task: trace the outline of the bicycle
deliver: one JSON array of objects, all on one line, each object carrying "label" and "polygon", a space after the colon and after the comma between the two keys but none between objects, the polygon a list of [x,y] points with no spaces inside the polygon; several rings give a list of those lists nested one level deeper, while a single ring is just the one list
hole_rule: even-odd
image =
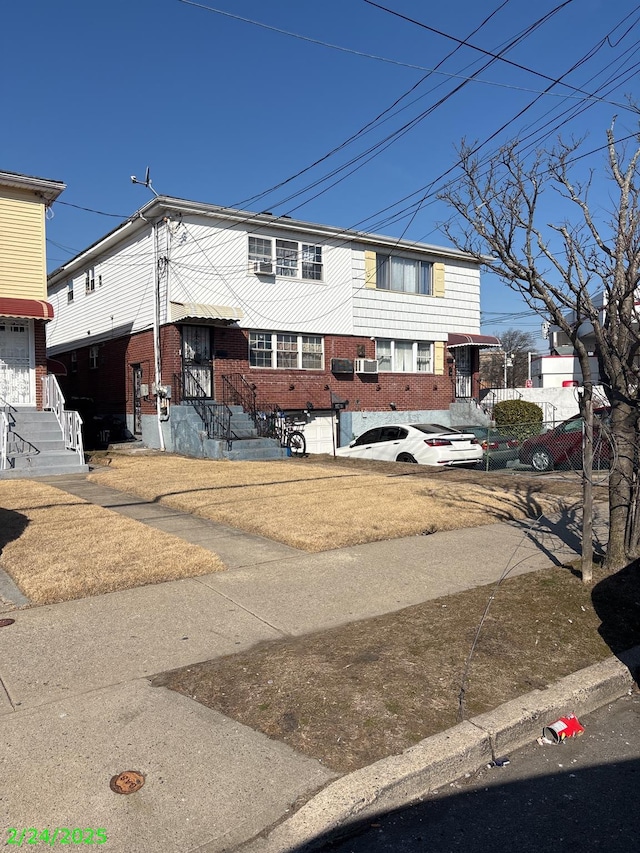
[{"label": "bicycle", "polygon": [[281,411],[277,411],[268,416],[268,428],[267,435],[274,438],[278,439],[281,447],[286,447],[291,456],[301,457],[305,455],[306,451],[306,440],[303,433],[305,421],[295,420],[287,416]]}]

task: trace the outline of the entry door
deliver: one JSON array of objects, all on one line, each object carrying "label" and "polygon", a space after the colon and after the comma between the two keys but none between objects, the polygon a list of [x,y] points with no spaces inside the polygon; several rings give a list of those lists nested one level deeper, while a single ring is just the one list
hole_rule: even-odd
[{"label": "entry door", "polygon": [[469,347],[456,347],[455,352],[456,378],[456,390],[455,394],[457,398],[470,398],[472,394],[471,352]]},{"label": "entry door", "polygon": [[211,359],[211,328],[206,326],[190,326],[184,325],[182,329],[183,396],[188,399],[200,397],[211,399],[213,384],[213,369]]},{"label": "entry door", "polygon": [[141,365],[133,365],[132,370],[133,400],[134,430],[134,434],[138,435],[142,434],[141,406],[142,394],[142,383],[143,371]]},{"label": "entry door", "polygon": [[30,321],[7,318],[0,318],[0,404],[4,402],[14,405],[34,405],[33,366],[31,341],[32,337],[30,333],[31,326]]}]

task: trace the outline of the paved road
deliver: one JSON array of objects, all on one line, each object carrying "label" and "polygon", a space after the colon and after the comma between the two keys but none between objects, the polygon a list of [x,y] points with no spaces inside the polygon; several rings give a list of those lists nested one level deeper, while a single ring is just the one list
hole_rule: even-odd
[{"label": "paved road", "polygon": [[322,850],[333,853],[429,853],[508,851],[523,853],[552,853],[574,851],[606,851],[610,853],[627,853],[640,847],[640,694],[634,693],[584,718],[585,735],[556,746],[540,746],[534,743],[511,755],[509,766],[484,769],[473,779],[464,780],[436,793],[428,800],[407,810],[382,817],[359,828],[364,832],[342,842],[325,844]]}]

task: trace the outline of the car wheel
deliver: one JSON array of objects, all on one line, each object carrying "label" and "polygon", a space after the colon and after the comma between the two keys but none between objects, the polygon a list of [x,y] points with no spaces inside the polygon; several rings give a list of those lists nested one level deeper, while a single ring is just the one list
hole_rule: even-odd
[{"label": "car wheel", "polygon": [[553,469],[553,461],[550,455],[546,450],[540,448],[533,451],[531,462],[532,466],[536,471],[543,472],[548,471]]},{"label": "car wheel", "polygon": [[417,460],[409,453],[402,453],[398,455],[396,461],[398,462],[413,463],[417,464]]}]

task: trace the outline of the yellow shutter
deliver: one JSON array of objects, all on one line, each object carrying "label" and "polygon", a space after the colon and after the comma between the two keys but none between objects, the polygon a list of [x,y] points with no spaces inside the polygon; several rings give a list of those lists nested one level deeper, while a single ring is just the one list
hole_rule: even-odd
[{"label": "yellow shutter", "polygon": [[368,288],[376,288],[376,269],[377,263],[375,251],[365,251],[365,286]]},{"label": "yellow shutter", "polygon": [[444,263],[433,263],[433,295],[437,297],[444,297],[445,293],[445,267]]},{"label": "yellow shutter", "polygon": [[444,375],[444,362],[445,346],[444,342],[439,341],[434,343],[434,373],[437,375]]}]

